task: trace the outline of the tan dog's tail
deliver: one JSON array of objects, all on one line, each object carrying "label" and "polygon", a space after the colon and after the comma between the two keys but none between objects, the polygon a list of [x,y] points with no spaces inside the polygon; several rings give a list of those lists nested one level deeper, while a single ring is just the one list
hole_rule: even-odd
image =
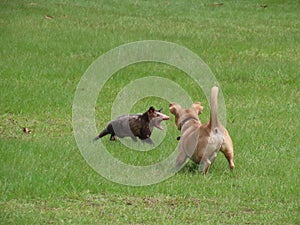
[{"label": "tan dog's tail", "polygon": [[213,129],[219,126],[218,113],[218,104],[217,100],[218,96],[218,87],[214,86],[211,90],[210,107],[210,121],[211,129]]}]

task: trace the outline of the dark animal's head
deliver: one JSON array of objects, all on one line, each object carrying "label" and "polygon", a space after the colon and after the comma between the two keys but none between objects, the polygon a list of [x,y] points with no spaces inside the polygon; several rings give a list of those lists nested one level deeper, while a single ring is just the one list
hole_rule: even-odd
[{"label": "dark animal's head", "polygon": [[161,130],[165,129],[161,126],[161,122],[164,120],[169,120],[169,116],[166,115],[161,112],[162,110],[163,109],[157,110],[155,110],[153,106],[151,106],[148,111],[148,115],[150,122],[150,128],[151,130],[154,126],[155,127]]}]

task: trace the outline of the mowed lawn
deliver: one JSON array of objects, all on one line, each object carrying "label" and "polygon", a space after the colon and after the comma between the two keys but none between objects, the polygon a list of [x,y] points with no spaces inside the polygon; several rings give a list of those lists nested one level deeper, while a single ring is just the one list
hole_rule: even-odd
[{"label": "mowed lawn", "polygon": [[[267,0],[263,1],[167,1],[83,1],[1,0],[0,5],[0,153],[0,224],[300,224],[299,196],[300,142],[299,130],[300,68],[300,3],[296,1]],[[234,173],[230,172],[225,157],[220,153],[206,176],[201,175],[194,164],[190,162],[179,172],[170,178],[156,184],[137,187],[118,184],[104,178],[92,169],[81,154],[74,137],[72,123],[72,106],[76,88],[83,74],[98,57],[110,50],[123,44],[143,40],[161,40],[175,43],[189,49],[200,57],[210,68],[218,81],[226,103],[226,125],[234,142],[236,167]],[[175,82],[189,93],[193,101],[201,101],[205,108],[201,120],[205,123],[209,118],[209,104],[202,91],[189,76],[182,71],[164,64],[146,62],[124,68],[115,73],[102,89],[97,101],[95,117],[98,131],[102,130],[111,118],[111,108],[114,100],[123,87],[136,79],[155,75]],[[161,161],[175,150],[179,133],[175,126],[173,115],[168,112],[168,100],[150,96],[139,101],[129,110],[133,113],[143,112],[151,105],[163,108],[163,112],[172,118],[163,124],[167,129],[163,142],[152,151],[140,152],[125,147],[120,141],[110,142],[107,136],[101,140],[113,156],[131,165],[146,165]],[[152,83],[154,92],[162,86]],[[30,133],[23,132],[23,128],[31,129]],[[156,129],[154,135],[161,135]]]}]

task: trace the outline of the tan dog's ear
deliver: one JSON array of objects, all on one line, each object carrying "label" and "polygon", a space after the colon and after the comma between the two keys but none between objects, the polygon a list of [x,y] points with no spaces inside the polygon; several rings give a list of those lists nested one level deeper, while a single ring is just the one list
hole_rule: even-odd
[{"label": "tan dog's ear", "polygon": [[202,113],[203,109],[203,107],[202,107],[200,102],[195,102],[193,105],[193,106],[196,110],[198,115]]},{"label": "tan dog's ear", "polygon": [[170,103],[169,105],[169,109],[172,114],[175,115],[176,113],[176,108],[175,103]]}]

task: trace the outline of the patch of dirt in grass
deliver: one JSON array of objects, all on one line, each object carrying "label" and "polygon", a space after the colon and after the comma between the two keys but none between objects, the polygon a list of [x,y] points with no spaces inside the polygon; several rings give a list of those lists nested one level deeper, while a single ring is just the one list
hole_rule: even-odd
[{"label": "patch of dirt in grass", "polygon": [[12,114],[5,114],[0,116],[0,138],[7,139],[15,138],[24,140],[33,138],[38,137],[60,137],[65,134],[72,133],[72,128],[71,119],[70,121],[63,119],[57,119],[45,118],[45,120],[39,120],[32,118],[25,117]]}]

